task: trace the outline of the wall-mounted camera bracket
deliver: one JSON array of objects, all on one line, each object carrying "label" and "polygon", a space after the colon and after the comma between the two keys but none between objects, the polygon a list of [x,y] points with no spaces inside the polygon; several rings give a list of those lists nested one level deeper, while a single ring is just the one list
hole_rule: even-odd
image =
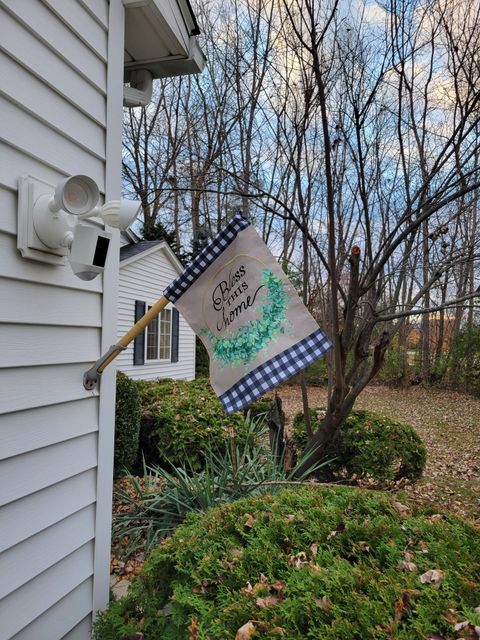
[{"label": "wall-mounted camera bracket", "polygon": [[18,191],[18,223],[17,246],[22,256],[28,259],[56,265],[64,265],[68,249],[64,247],[54,248],[49,247],[42,242],[35,231],[34,224],[34,207],[35,203],[41,196],[51,194],[55,190],[55,186],[40,179],[28,175],[24,175],[19,180]]},{"label": "wall-mounted camera bracket", "polygon": [[98,186],[91,177],[81,174],[75,174],[59,181],[55,186],[40,179],[27,175],[22,176],[19,181],[17,246],[23,257],[33,260],[56,265],[64,265],[67,258],[75,275],[83,280],[91,280],[104,272],[112,234],[107,231],[96,229],[97,223],[81,224],[81,221],[99,217],[103,223],[114,228],[127,229],[141,211],[141,201],[111,200],[101,206],[97,206],[100,195]]},{"label": "wall-mounted camera bracket", "polygon": [[87,390],[93,390],[100,381],[103,370],[120,352],[124,351],[127,347],[120,344],[115,344],[110,346],[107,352],[100,357],[89,370],[85,372],[83,379],[84,388]]}]

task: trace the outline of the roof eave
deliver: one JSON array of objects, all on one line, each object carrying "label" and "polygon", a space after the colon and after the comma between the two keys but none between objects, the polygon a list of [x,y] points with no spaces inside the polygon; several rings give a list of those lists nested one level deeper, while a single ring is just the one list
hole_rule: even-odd
[{"label": "roof eave", "polygon": [[196,37],[200,32],[197,21],[191,6],[189,0],[123,0],[125,11],[125,63],[124,81],[129,82],[132,71],[143,69],[147,70],[156,78],[198,73],[202,71],[205,65],[205,57],[199,45]]},{"label": "roof eave", "polygon": [[140,259],[142,259],[159,250],[162,250],[175,268],[180,273],[184,268],[182,264],[168,244],[167,242],[163,241],[159,243],[123,260],[120,258],[120,269]]}]

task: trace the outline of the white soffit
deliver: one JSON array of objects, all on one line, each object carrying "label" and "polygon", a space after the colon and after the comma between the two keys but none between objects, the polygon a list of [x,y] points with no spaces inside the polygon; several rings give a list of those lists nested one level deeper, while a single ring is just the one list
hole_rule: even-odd
[{"label": "white soffit", "polygon": [[155,78],[201,72],[205,64],[205,58],[197,42],[198,28],[188,0],[123,0],[125,11],[125,82],[129,82],[131,70],[145,69],[151,72]]}]

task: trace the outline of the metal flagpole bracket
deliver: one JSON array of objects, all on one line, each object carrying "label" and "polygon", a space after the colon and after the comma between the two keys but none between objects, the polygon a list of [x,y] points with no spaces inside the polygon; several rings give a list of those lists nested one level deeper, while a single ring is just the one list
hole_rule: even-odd
[{"label": "metal flagpole bracket", "polygon": [[161,296],[149,310],[146,314],[141,317],[135,324],[116,344],[112,345],[106,353],[100,357],[90,369],[83,375],[83,384],[84,388],[91,391],[95,388],[104,369],[130,344],[167,305],[169,301],[165,296]]},{"label": "metal flagpole bracket", "polygon": [[104,368],[112,360],[122,351],[127,347],[119,344],[115,344],[109,347],[107,352],[100,357],[89,370],[86,371],[83,377],[83,385],[86,390],[93,390],[97,386]]}]

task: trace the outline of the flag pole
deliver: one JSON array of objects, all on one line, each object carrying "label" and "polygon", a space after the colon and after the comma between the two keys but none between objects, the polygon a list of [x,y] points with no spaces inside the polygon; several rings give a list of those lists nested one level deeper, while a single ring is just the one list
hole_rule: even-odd
[{"label": "flag pole", "polygon": [[100,357],[89,370],[85,372],[83,379],[84,388],[88,390],[93,390],[99,381],[100,377],[104,370],[147,326],[166,306],[169,301],[165,296],[161,296],[155,303],[130,329],[118,342],[110,347],[105,354]]}]

